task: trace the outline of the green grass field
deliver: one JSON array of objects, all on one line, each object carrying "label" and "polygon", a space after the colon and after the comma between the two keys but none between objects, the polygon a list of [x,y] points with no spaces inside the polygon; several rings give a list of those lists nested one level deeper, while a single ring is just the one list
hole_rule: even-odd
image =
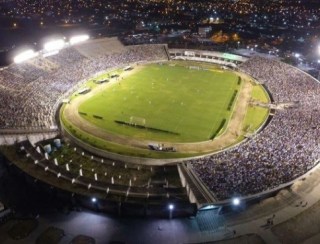
[{"label": "green grass field", "polygon": [[[221,128],[221,123],[224,119],[228,121],[233,109],[227,110],[235,90],[240,91],[241,86],[238,82],[238,76],[231,72],[216,69],[204,70],[196,70],[181,66],[174,66],[154,64],[150,64],[134,70],[132,74],[112,84],[80,105],[79,112],[86,113],[86,115],[80,115],[85,119],[102,129],[112,133],[124,135],[141,139],[158,140],[178,142],[189,142],[204,141],[210,139]],[[135,123],[141,124],[145,121],[145,126],[154,128],[160,131],[141,129],[126,125],[122,125],[115,122],[116,120],[126,122],[130,122],[132,116]],[[104,120],[94,118],[93,115],[101,116]]]},{"label": "green grass field", "polygon": [[[79,107],[79,115],[102,130],[115,134],[158,142],[193,142],[202,141],[214,138],[223,133],[228,126],[228,122],[236,107],[237,93],[248,80],[244,80],[239,84],[237,75],[230,71],[223,70],[217,66],[211,64],[186,61],[172,61],[162,65],[152,64],[140,66],[129,73],[119,69],[109,71],[89,80],[81,87],[88,87],[93,90]],[[131,156],[153,158],[182,158],[203,155],[202,151],[178,151],[174,153],[153,151],[130,144],[119,144],[112,140],[106,140],[83,130],[76,126],[64,116],[65,104],[60,111],[61,121],[68,132],[79,139],[94,147],[111,152]],[[265,122],[270,110],[259,105],[250,104],[246,109],[244,119],[241,123],[242,131],[229,146],[237,143],[244,139],[245,135],[253,133]],[[259,103],[269,103],[269,96],[262,86],[254,84],[251,94],[251,99]],[[132,116],[145,119],[145,126],[155,128],[159,130],[141,129],[132,126],[117,124],[115,120],[129,122]],[[112,81],[107,84],[99,85],[94,82],[95,79],[106,79],[111,74],[120,74],[122,78],[118,81]],[[75,93],[70,97],[71,102],[79,96]],[[195,66],[203,68],[198,70],[188,68],[188,66]],[[103,117],[103,120],[94,117],[94,115]],[[135,123],[141,123],[140,119],[135,119]],[[221,126],[223,119],[225,123]],[[215,148],[212,152],[219,149]]]}]

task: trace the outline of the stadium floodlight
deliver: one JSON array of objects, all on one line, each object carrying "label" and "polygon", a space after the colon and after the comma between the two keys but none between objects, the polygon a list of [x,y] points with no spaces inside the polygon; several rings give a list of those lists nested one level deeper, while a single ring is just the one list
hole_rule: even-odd
[{"label": "stadium floodlight", "polygon": [[44,44],[44,49],[46,52],[50,52],[63,49],[65,45],[65,43],[63,39],[58,39],[56,40],[55,40],[48,42]]},{"label": "stadium floodlight", "polygon": [[33,50],[29,49],[31,50],[27,50],[21,53],[14,57],[14,63],[21,63],[28,60],[33,58],[39,55],[38,54],[38,53]]},{"label": "stadium floodlight", "polygon": [[89,37],[88,35],[77,35],[79,36],[74,36],[70,38],[70,44],[73,45],[86,41],[90,38]]},{"label": "stadium floodlight", "polygon": [[240,203],[240,199],[238,198],[234,198],[232,199],[232,203],[234,206],[238,206]]},{"label": "stadium floodlight", "polygon": [[42,56],[45,58],[50,56],[57,55],[59,52],[59,50],[56,50],[52,51],[44,53],[43,54]]}]

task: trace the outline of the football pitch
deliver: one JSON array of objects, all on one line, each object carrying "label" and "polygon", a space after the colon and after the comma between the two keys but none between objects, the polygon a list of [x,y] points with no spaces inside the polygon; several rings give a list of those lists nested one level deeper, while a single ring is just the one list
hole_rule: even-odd
[{"label": "football pitch", "polygon": [[114,134],[128,136],[133,138],[154,141],[189,142],[198,142],[212,139],[224,131],[232,114],[234,105],[243,82],[239,82],[239,77],[233,72],[212,67],[208,69],[195,69],[185,65],[153,64],[139,66],[121,76],[118,80],[114,79],[103,88],[98,87],[99,91],[79,105],[78,111],[82,118],[93,124],[102,130]]}]

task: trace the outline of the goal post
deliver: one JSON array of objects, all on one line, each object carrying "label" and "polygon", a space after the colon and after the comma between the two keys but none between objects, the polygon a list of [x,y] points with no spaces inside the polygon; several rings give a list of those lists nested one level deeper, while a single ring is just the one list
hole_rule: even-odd
[{"label": "goal post", "polygon": [[132,125],[137,126],[141,126],[145,127],[146,125],[146,119],[141,117],[133,116],[130,117],[130,122],[128,122]]},{"label": "goal post", "polygon": [[196,70],[200,70],[200,67],[198,66],[189,66],[189,69],[193,70],[192,69]]}]

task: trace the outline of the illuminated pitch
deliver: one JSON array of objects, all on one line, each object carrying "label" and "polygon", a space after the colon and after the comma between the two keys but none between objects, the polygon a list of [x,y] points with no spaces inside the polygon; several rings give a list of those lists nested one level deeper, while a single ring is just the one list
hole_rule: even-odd
[{"label": "illuminated pitch", "polygon": [[[244,79],[236,72],[208,64],[204,65],[192,62],[181,62],[177,61],[160,64],[149,64],[141,66],[134,66],[132,70],[128,71],[120,69],[115,72],[107,73],[90,81],[85,85],[93,88],[89,94],[73,97],[70,104],[65,106],[63,119],[77,137],[86,138],[86,142],[94,144],[100,148],[104,148],[105,140],[113,145],[105,148],[113,150],[114,143],[133,147],[138,146],[147,148],[148,143],[163,143],[167,146],[177,147],[179,152],[185,153],[189,151],[195,152],[197,146],[190,148],[181,148],[183,143],[199,143],[206,142],[209,147],[199,149],[199,152],[221,149],[220,145],[215,145],[214,149],[210,148],[210,142],[214,141],[228,131],[229,127],[233,126],[233,131],[239,130],[230,135],[234,140],[228,144],[235,143],[243,138],[243,134],[254,132],[265,120],[268,114],[268,108],[246,108],[251,96],[264,97],[265,103],[269,100],[261,86],[257,85],[253,88],[251,83]],[[98,85],[94,80],[109,79],[106,84]],[[235,111],[239,112],[235,117],[238,121],[229,122]],[[247,89],[245,98],[242,91]],[[241,111],[236,109],[241,106]]]}]

